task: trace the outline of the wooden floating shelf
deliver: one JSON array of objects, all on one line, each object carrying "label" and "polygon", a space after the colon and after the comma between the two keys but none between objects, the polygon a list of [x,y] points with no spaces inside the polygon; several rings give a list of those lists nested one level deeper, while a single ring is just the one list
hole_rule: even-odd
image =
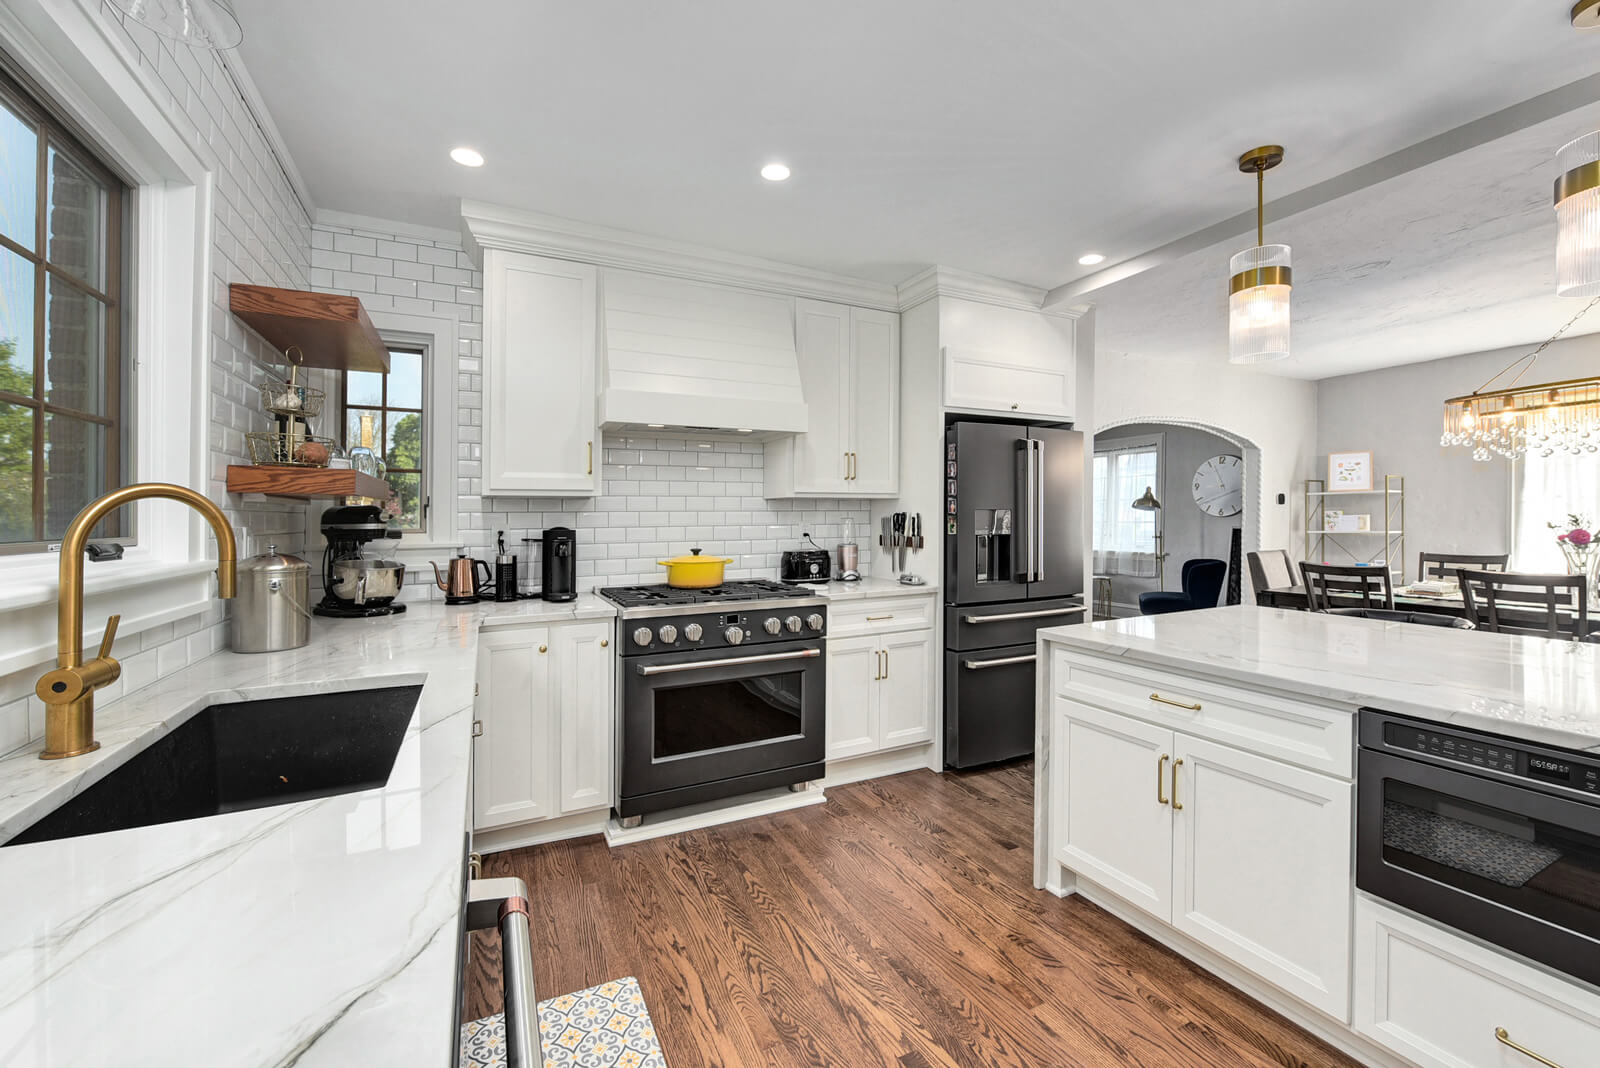
[{"label": "wooden floating shelf", "polygon": [[293,347],[305,356],[300,366],[331,369],[385,373],[389,370],[389,352],[359,299],[355,297],[232,283],[230,287],[230,311],[285,355]]},{"label": "wooden floating shelf", "polygon": [[336,498],[346,496],[368,497],[381,500],[390,497],[391,489],[385,481],[355,470],[311,467],[230,465],[227,470],[227,488],[229,492],[302,499]]}]

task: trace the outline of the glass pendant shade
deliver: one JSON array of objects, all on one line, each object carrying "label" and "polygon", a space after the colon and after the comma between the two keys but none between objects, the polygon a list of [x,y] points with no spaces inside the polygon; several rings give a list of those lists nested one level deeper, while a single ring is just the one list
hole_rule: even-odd
[{"label": "glass pendant shade", "polygon": [[1569,142],[1557,154],[1556,210],[1558,228],[1557,241],[1556,287],[1558,295],[1580,297],[1600,296],[1600,132],[1594,132]]},{"label": "glass pendant shade", "polygon": [[112,6],[122,11],[135,21],[162,35],[199,48],[223,49],[236,47],[242,40],[242,28],[226,0],[110,0]]},{"label": "glass pendant shade", "polygon": [[1230,259],[1229,338],[1231,363],[1245,364],[1282,359],[1290,356],[1291,284],[1291,253],[1288,245],[1261,245],[1242,251]]}]

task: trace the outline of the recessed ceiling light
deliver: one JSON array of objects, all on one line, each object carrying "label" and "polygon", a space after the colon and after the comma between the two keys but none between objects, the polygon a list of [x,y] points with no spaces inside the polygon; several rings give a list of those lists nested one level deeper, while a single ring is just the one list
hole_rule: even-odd
[{"label": "recessed ceiling light", "polygon": [[760,173],[763,178],[769,181],[780,182],[788,179],[791,175],[791,170],[786,164],[779,162],[770,162],[762,167]]},{"label": "recessed ceiling light", "polygon": [[483,166],[485,161],[483,155],[472,148],[462,146],[451,149],[450,158],[457,163],[464,166],[474,168]]},{"label": "recessed ceiling light", "polygon": [[1078,263],[1084,266],[1093,266],[1102,263],[1106,258],[1104,254],[1092,252],[1079,256]]},{"label": "recessed ceiling light", "polygon": [[654,429],[661,429],[665,428],[665,424],[647,424],[647,428]]},{"label": "recessed ceiling light", "polygon": [[748,429],[740,428],[735,431],[738,433],[744,434],[748,434],[753,433],[753,429]]}]

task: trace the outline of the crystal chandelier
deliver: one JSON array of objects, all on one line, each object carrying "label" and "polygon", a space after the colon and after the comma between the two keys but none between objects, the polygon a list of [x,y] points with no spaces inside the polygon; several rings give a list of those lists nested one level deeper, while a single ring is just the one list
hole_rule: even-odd
[{"label": "crystal chandelier", "polygon": [[1284,155],[1280,145],[1258,147],[1239,157],[1240,172],[1256,174],[1257,180],[1257,246],[1240,252],[1230,259],[1229,336],[1231,363],[1246,364],[1287,358],[1290,354],[1290,297],[1292,278],[1290,247],[1286,245],[1268,245],[1264,243],[1264,172],[1280,164]]},{"label": "crystal chandelier", "polygon": [[[1471,394],[1445,400],[1442,445],[1471,447],[1474,460],[1487,461],[1498,455],[1512,460],[1530,452],[1547,457],[1563,451],[1575,455],[1600,451],[1600,377],[1521,386],[1517,384],[1533,366],[1539,354],[1600,301],[1598,295],[1534,351],[1518,358]],[[1520,365],[1508,388],[1488,390],[1491,385]]]}]

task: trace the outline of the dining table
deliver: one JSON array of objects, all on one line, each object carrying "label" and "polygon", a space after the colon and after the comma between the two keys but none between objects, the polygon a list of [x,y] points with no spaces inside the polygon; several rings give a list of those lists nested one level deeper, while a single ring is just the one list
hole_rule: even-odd
[{"label": "dining table", "polygon": [[[1467,617],[1465,603],[1460,593],[1438,594],[1406,593],[1407,587],[1397,587],[1394,592],[1394,609],[1423,614],[1433,614],[1463,618]],[[1304,584],[1256,591],[1256,603],[1262,606],[1296,610],[1309,610]],[[1358,596],[1336,597],[1336,607],[1361,607]],[[1600,637],[1600,622],[1590,610],[1590,641]],[[1576,609],[1557,605],[1557,611],[1565,616],[1576,616]]]}]

